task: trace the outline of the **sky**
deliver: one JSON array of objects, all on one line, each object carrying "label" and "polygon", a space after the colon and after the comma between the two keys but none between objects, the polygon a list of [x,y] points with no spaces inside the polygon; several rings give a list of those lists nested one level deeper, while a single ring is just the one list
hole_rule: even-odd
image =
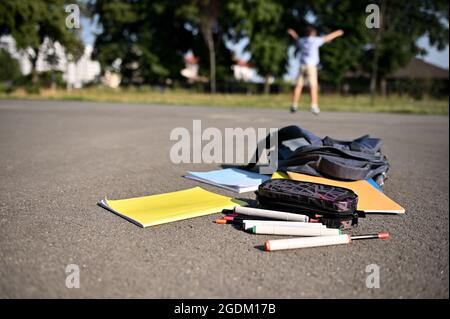
[{"label": "sky", "polygon": [[[418,40],[419,46],[424,48],[428,51],[427,56],[419,57],[430,63],[447,69],[449,68],[449,47],[447,46],[443,51],[439,51],[434,47],[430,46],[429,42],[427,37],[423,37]],[[83,42],[87,45],[93,45],[95,40],[95,33],[99,30],[95,23],[91,21],[92,20],[85,17],[82,20],[82,30],[81,35]],[[293,80],[297,75],[299,67],[298,59],[293,56],[293,48],[288,52],[289,56],[289,66],[287,74],[283,77],[287,80]],[[249,39],[244,39],[235,45],[228,43],[227,45],[235,54],[239,59],[246,60],[250,60],[250,53],[244,52],[244,48]]]}]

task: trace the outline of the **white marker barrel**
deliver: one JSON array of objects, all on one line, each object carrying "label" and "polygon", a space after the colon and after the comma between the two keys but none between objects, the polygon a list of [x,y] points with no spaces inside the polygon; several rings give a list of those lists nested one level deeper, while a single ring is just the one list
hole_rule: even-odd
[{"label": "white marker barrel", "polygon": [[322,228],[312,228],[300,227],[284,226],[262,225],[255,225],[251,231],[255,234],[259,234],[282,235],[307,236],[337,236],[343,233],[338,229]]},{"label": "white marker barrel", "polygon": [[333,245],[348,244],[352,241],[349,235],[343,234],[344,235],[332,236],[310,237],[271,240],[266,241],[265,246],[265,250],[268,251],[283,250],[290,249],[305,248],[325,246]]},{"label": "white marker barrel", "polygon": [[278,211],[269,210],[253,208],[241,206],[237,206],[233,209],[236,213],[245,215],[262,217],[276,219],[281,220],[288,221],[309,222],[309,217],[305,215],[284,212]]},{"label": "white marker barrel", "polygon": [[326,228],[326,226],[320,223],[310,223],[302,222],[282,221],[260,220],[245,220],[243,221],[244,225],[244,229],[249,229],[253,227],[254,226],[261,225],[280,226],[284,226],[306,228]]}]

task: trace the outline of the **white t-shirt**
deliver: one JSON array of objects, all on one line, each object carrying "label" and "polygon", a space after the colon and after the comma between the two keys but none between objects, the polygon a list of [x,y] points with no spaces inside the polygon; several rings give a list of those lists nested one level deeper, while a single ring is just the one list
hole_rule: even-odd
[{"label": "white t-shirt", "polygon": [[316,66],[320,63],[319,50],[320,46],[324,43],[323,37],[313,36],[303,37],[299,38],[298,43],[300,50],[300,65],[311,65]]}]

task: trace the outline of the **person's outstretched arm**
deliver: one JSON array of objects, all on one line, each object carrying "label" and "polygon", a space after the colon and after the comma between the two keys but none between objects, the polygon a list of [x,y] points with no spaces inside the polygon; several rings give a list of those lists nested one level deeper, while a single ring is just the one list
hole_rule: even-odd
[{"label": "person's outstretched arm", "polygon": [[330,42],[331,41],[343,35],[344,33],[344,31],[340,29],[330,33],[324,36],[323,37],[324,43]]},{"label": "person's outstretched arm", "polygon": [[299,37],[296,31],[290,28],[287,31],[288,34],[292,36],[291,37],[295,40],[298,40]]}]

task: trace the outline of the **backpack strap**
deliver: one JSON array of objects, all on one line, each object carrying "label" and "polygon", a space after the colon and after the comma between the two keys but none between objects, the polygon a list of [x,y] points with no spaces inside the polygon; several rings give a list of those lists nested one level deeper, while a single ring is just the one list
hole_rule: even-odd
[{"label": "backpack strap", "polygon": [[353,159],[374,162],[384,162],[387,160],[380,154],[373,154],[362,152],[357,152],[349,150],[345,150],[340,148],[329,146],[325,146],[321,147],[311,145],[313,146],[305,146],[298,149],[288,158],[293,159],[297,157],[301,157],[307,154],[327,155],[336,156]]},{"label": "backpack strap", "polygon": [[386,176],[389,166],[388,162],[372,163],[364,161],[354,160],[346,158],[323,155],[317,155],[312,157],[304,158],[303,164],[299,165],[295,165],[295,161],[285,161],[278,164],[283,165],[280,171],[289,171],[302,173],[315,176],[321,176],[335,179],[346,180],[364,180],[370,178],[375,178],[380,175]]},{"label": "backpack strap", "polygon": [[[282,128],[278,130],[278,145],[280,150],[283,147],[282,142],[289,140],[300,138],[304,138],[306,141],[312,145],[322,146],[322,139],[314,134],[308,131],[303,129],[296,125],[291,125]],[[271,137],[269,133],[265,139],[258,142],[256,152],[253,157],[255,161],[249,164],[243,168],[249,170],[254,169],[259,160],[259,150],[264,149],[270,149],[270,139]],[[286,147],[285,156],[290,156],[293,152]]]},{"label": "backpack strap", "polygon": [[[351,141],[343,141],[331,138],[332,137],[327,136],[322,140],[323,144],[323,146],[334,147],[341,149],[343,148],[347,148],[352,151],[359,152],[367,152],[370,150],[371,154],[376,152],[370,147],[369,148],[363,143],[368,139],[370,139],[368,135],[366,135]],[[362,147],[365,146],[367,147]]]},{"label": "backpack strap", "polygon": [[345,165],[345,161],[336,161],[331,158],[325,157],[321,157],[318,164],[317,170],[322,174],[330,177],[347,180],[360,180],[365,179],[371,170],[370,164],[367,164],[362,167],[358,167]]}]

